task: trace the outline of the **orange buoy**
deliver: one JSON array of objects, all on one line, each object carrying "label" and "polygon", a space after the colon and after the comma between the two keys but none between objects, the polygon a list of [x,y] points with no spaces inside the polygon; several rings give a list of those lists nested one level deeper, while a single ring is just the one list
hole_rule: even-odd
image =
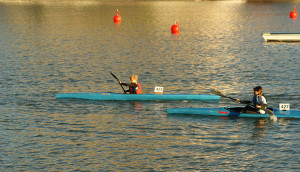
[{"label": "orange buoy", "polygon": [[117,23],[121,23],[121,16],[119,15],[118,8],[116,14],[114,17],[114,22]]},{"label": "orange buoy", "polygon": [[290,14],[290,18],[296,18],[297,17],[296,6],[294,6],[294,11],[291,11]]},{"label": "orange buoy", "polygon": [[171,32],[174,34],[179,34],[180,28],[178,25],[177,21],[175,21],[175,23],[171,28]]}]

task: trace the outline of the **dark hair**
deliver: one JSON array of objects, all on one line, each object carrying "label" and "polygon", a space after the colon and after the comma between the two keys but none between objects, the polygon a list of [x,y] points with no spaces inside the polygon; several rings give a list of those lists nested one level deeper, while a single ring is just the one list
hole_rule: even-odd
[{"label": "dark hair", "polygon": [[257,86],[253,88],[254,91],[258,91],[263,89],[262,88],[261,86]]}]

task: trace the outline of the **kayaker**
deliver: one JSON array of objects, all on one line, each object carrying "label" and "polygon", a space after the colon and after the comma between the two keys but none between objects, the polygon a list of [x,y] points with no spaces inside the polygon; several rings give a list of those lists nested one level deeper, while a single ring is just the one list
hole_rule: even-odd
[{"label": "kayaker", "polygon": [[252,101],[240,101],[240,99],[237,99],[238,104],[239,103],[248,104],[244,109],[245,114],[246,113],[254,113],[252,112],[257,113],[264,114],[266,113],[270,115],[270,118],[275,121],[277,120],[277,118],[273,113],[271,110],[267,109],[267,100],[264,95],[263,92],[263,88],[260,86],[258,86],[253,88],[254,93]]},{"label": "kayaker", "polygon": [[254,87],[253,90],[254,93],[252,101],[242,101],[239,99],[235,100],[239,103],[248,104],[244,109],[245,113],[247,111],[257,112],[258,113],[264,114],[265,112],[266,111],[262,110],[263,105],[265,108],[267,105],[267,101],[264,95],[263,94],[263,90],[261,86],[256,86],[258,87]]},{"label": "kayaker", "polygon": [[130,82],[132,83],[123,83],[120,81],[119,83],[122,85],[130,87],[128,88],[130,89],[125,92],[129,92],[131,94],[141,94],[142,92],[141,85],[137,82],[138,80],[138,76],[136,75],[131,75],[130,78]]}]

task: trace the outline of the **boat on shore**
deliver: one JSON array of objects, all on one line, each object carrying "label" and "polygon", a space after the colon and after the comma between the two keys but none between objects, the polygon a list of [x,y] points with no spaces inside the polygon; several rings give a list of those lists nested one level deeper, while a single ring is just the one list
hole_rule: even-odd
[{"label": "boat on shore", "polygon": [[[246,113],[242,112],[243,107],[220,107],[218,108],[179,108],[167,109],[167,113],[170,114],[187,114],[196,115],[209,116],[228,117],[237,117],[256,118],[269,118],[269,114],[250,113]],[[300,119],[300,110],[290,110],[284,111],[277,109],[271,109],[276,117],[279,118],[295,118]]]},{"label": "boat on shore", "polygon": [[278,42],[300,42],[300,33],[263,33],[262,35],[263,39],[267,42],[275,41]]},{"label": "boat on shore", "polygon": [[159,100],[171,100],[169,101],[176,100],[193,100],[214,101],[218,101],[220,98],[220,96],[214,95],[209,95],[189,94],[125,94],[115,93],[105,92],[102,92],[98,93],[70,93],[56,94],[56,99],[76,99],[97,100],[104,100],[131,101],[138,101]]}]

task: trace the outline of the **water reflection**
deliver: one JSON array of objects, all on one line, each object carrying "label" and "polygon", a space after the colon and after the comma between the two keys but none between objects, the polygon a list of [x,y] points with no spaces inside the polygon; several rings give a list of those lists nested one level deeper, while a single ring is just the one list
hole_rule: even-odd
[{"label": "water reflection", "polygon": [[266,119],[260,119],[262,120],[258,120],[254,121],[254,126],[252,134],[252,137],[250,137],[258,142],[260,142],[262,138],[263,138],[266,131],[266,129],[268,122]]}]

